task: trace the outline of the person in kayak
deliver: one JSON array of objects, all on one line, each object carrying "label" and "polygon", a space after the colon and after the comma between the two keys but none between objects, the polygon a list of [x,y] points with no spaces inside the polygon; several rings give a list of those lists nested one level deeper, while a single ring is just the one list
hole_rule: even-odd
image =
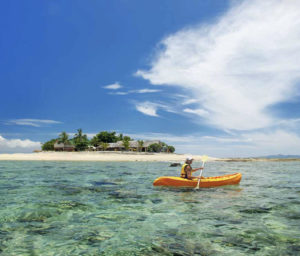
[{"label": "person in kayak", "polygon": [[191,165],[193,161],[193,158],[189,156],[189,157],[186,158],[185,162],[186,163],[182,165],[181,172],[181,178],[183,178],[191,180],[195,178],[200,178],[198,177],[192,176],[192,173],[202,169],[204,168],[202,167],[194,169],[192,169]]}]

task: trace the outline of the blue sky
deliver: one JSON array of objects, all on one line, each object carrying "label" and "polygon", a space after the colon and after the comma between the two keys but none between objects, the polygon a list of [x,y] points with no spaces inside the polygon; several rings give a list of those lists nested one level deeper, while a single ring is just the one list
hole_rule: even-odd
[{"label": "blue sky", "polygon": [[101,130],[113,130],[127,134],[137,139],[160,139],[175,146],[178,153],[209,154],[215,156],[247,156],[282,153],[287,154],[300,154],[300,98],[299,94],[300,24],[299,2],[273,0],[263,1],[166,1],[121,1],[6,1],[1,3],[0,14],[0,59],[0,83],[1,87],[0,102],[0,152],[28,152],[43,142],[58,135],[62,130],[73,134],[79,127],[91,136]]}]

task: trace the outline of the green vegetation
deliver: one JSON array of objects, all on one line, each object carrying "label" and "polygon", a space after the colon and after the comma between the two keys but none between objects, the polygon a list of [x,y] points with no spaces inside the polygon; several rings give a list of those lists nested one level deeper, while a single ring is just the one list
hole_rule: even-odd
[{"label": "green vegetation", "polygon": [[48,141],[43,144],[42,145],[42,150],[45,151],[53,151],[54,149],[54,145],[57,139],[53,139],[49,141]]},{"label": "green vegetation", "polygon": [[123,134],[121,134],[118,136],[117,137],[116,132],[114,132],[102,131],[95,135],[92,139],[95,145],[96,144],[98,143],[98,146],[101,142],[108,143],[114,143],[118,141],[122,140],[126,137],[130,139],[130,137],[126,136],[123,138]]},{"label": "green vegetation", "polygon": [[130,150],[129,149],[130,143],[130,137],[126,136],[124,137],[122,143],[123,141],[123,145],[126,151]]},{"label": "green vegetation", "polygon": [[97,147],[101,144],[100,143],[95,135],[90,141],[90,145],[95,146],[93,147]]},{"label": "green vegetation", "polygon": [[68,134],[64,131],[59,135],[58,141],[61,143],[62,143],[66,144],[69,143],[69,138]]},{"label": "green vegetation", "polygon": [[162,142],[161,144],[157,143],[151,144],[148,148],[148,152],[155,152],[157,153],[162,152],[169,153],[173,153],[175,152],[175,148],[173,146],[169,145],[165,144],[167,143]]},{"label": "green vegetation", "polygon": [[172,153],[176,152],[175,151],[175,147],[173,146],[168,145],[167,148],[167,152]]},{"label": "green vegetation", "polygon": [[144,141],[143,140],[138,140],[138,150],[140,153],[143,147],[144,143]]},{"label": "green vegetation", "polygon": [[151,144],[148,148],[148,151],[151,152],[161,152],[162,150],[162,145],[157,143],[153,143],[155,144]]},{"label": "green vegetation", "polygon": [[82,129],[78,129],[77,132],[74,137],[73,140],[75,146],[75,150],[78,151],[83,151],[87,149],[89,144],[89,141],[86,134],[83,135],[82,133]]},{"label": "green vegetation", "polygon": [[[58,138],[49,140],[42,145],[42,150],[47,151],[52,151],[56,149],[54,148],[60,146],[60,150],[64,150],[64,146],[69,146],[70,150],[80,151],[84,151],[89,149],[94,150],[104,150],[102,151],[111,150],[118,151],[123,150],[127,151],[150,152],[168,152],[172,153],[175,152],[175,148],[163,142],[155,143],[149,145],[149,142],[146,143],[142,140],[132,143],[133,139],[128,136],[124,136],[122,133],[118,134],[115,132],[102,131],[96,134],[90,141],[85,133],[84,135],[82,129],[77,129],[77,133],[71,139],[68,134],[64,131],[59,134]],[[118,143],[115,145],[110,145],[110,143]],[[64,145],[59,145],[63,143]],[[57,146],[54,145],[57,144]]]},{"label": "green vegetation", "polygon": [[105,151],[107,151],[105,150],[109,147],[109,143],[103,142],[102,143],[101,141],[100,146],[104,152]]}]

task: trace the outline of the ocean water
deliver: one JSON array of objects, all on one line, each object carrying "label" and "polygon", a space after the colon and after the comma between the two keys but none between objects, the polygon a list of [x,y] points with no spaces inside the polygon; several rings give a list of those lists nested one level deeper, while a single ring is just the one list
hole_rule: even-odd
[{"label": "ocean water", "polygon": [[[169,167],[169,163],[117,162],[37,162],[4,161],[0,163],[0,255],[149,255],[300,255],[300,162],[207,162],[203,176],[214,176],[237,172],[241,172],[243,176],[240,185],[201,189],[197,191],[193,189],[158,188],[152,186],[153,179],[165,175],[179,176],[179,168]],[[201,163],[193,163],[194,168]]]}]

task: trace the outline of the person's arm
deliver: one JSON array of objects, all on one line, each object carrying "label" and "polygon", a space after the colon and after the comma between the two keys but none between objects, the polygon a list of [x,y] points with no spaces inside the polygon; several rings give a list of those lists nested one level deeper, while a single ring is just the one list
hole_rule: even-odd
[{"label": "person's arm", "polygon": [[195,172],[199,170],[204,169],[205,168],[202,167],[198,168],[191,170],[191,172]]},{"label": "person's arm", "polygon": [[[192,169],[191,172],[192,173],[202,169],[202,170],[205,168],[201,167],[200,168]],[[199,180],[199,176],[195,176],[197,177],[191,175],[191,179],[196,178],[198,178]],[[201,176],[201,178],[206,178],[203,176]]]}]

